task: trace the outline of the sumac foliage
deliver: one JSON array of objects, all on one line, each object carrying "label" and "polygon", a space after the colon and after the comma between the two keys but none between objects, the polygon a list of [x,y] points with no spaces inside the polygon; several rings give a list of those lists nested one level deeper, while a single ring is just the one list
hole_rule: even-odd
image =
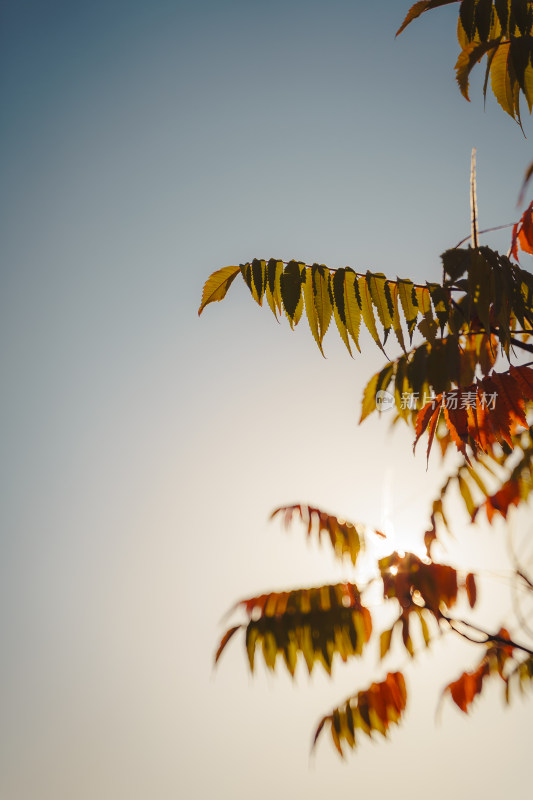
[{"label": "sumac foliage", "polygon": [[[278,320],[284,316],[293,330],[304,317],[322,356],[326,332],[334,328],[351,355],[363,348],[368,335],[387,357],[386,363],[367,383],[362,399],[361,422],[374,412],[381,413],[384,395],[393,407],[393,422],[402,421],[411,428],[414,444],[427,435],[427,458],[433,450],[455,455],[455,463],[430,506],[428,529],[421,533],[426,554],[395,552],[382,532],[301,503],[278,508],[271,514],[288,526],[299,520],[307,538],[327,543],[336,557],[353,569],[353,580],[325,586],[266,592],[238,602],[231,612],[240,617],[223,635],[216,654],[217,663],[231,639],[241,636],[251,671],[260,661],[271,671],[282,663],[293,678],[301,664],[310,674],[318,663],[329,675],[336,663],[364,658],[373,651],[377,664],[406,654],[412,659],[444,633],[454,633],[479,645],[483,657],[442,690],[462,712],[468,712],[489,679],[501,682],[506,700],[533,681],[533,631],[517,611],[515,627],[480,628],[472,617],[478,602],[478,576],[435,559],[435,543],[450,531],[447,506],[451,491],[461,498],[470,522],[507,520],[513,509],[528,501],[533,483],[533,277],[519,262],[519,255],[533,255],[533,203],[514,225],[507,256],[479,244],[475,208],[475,176],[472,172],[473,212],[471,246],[450,248],[442,256],[442,280],[418,284],[406,278],[390,278],[381,273],[277,259],[258,259],[217,270],[206,281],[198,314],[210,304],[222,300],[237,277],[242,280],[259,306],[267,305]],[[486,58],[485,93],[489,84],[502,108],[520,123],[520,95],[524,96],[530,112],[533,104],[533,3],[520,0],[463,0],[458,4],[458,38],[461,51],[455,68],[460,89],[468,99],[468,80],[474,66]],[[387,736],[391,727],[399,723],[408,700],[404,675],[398,668],[350,697],[319,722],[314,742],[326,728],[340,754],[356,745],[362,736]],[[427,11],[452,4],[452,0],[422,0],[411,7],[398,33]],[[363,584],[357,575],[361,557],[378,543],[381,549],[373,576]],[[525,593],[533,593],[533,582],[522,565],[516,563],[513,578]],[[391,609],[386,626],[371,609],[377,586],[380,607]]]}]

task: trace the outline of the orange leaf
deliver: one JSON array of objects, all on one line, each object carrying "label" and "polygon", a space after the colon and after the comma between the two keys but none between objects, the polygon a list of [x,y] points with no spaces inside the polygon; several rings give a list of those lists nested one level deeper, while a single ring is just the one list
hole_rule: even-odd
[{"label": "orange leaf", "polygon": [[472,608],[475,606],[477,597],[477,589],[476,584],[475,577],[472,573],[468,573],[466,578],[465,585],[470,606]]},{"label": "orange leaf", "polygon": [[460,392],[454,392],[448,393],[447,397],[453,401],[451,404],[443,400],[444,417],[452,438],[458,449],[468,461],[469,460],[466,453],[466,444],[469,440],[469,428],[466,408],[460,408]]},{"label": "orange leaf", "polygon": [[524,427],[528,427],[522,394],[520,390],[520,383],[511,373],[495,374],[491,377],[498,393],[498,399],[502,401],[507,408],[509,414],[510,420],[515,421]]},{"label": "orange leaf", "polygon": [[215,664],[217,663],[224,649],[229,641],[233,636],[242,626],[241,625],[237,625],[230,628],[224,635],[220,643],[215,656]]},{"label": "orange leaf", "polygon": [[481,693],[484,678],[488,673],[488,665],[483,662],[478,669],[471,673],[465,672],[455,681],[451,683],[446,687],[445,691],[449,691],[454,702],[464,713],[468,713],[468,708],[476,696]]},{"label": "orange leaf", "polygon": [[503,518],[506,518],[509,510],[511,506],[518,506],[522,499],[519,483],[515,480],[509,480],[503,487],[490,497],[488,497],[481,507],[485,507],[488,520],[491,523],[495,513],[500,513]]},{"label": "orange leaf", "polygon": [[525,366],[515,367],[511,365],[509,372],[512,377],[518,382],[521,391],[524,397],[528,400],[533,401],[533,369]]}]

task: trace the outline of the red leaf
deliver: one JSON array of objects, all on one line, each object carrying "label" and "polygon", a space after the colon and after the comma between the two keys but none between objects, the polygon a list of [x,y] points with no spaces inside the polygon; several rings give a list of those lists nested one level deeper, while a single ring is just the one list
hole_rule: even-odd
[{"label": "red leaf", "polygon": [[518,481],[513,481],[509,480],[504,486],[493,495],[487,498],[485,502],[481,505],[485,507],[487,518],[491,523],[495,513],[500,513],[503,518],[506,518],[509,510],[511,506],[518,506],[522,498]]},{"label": "red leaf", "polygon": [[533,254],[533,201],[525,211],[518,223],[514,224],[512,236],[511,251],[512,256],[518,261],[518,245],[525,253]]},{"label": "red leaf", "polygon": [[415,441],[413,447],[414,450],[419,439],[426,429],[429,427],[429,440],[427,452],[428,460],[435,431],[440,414],[442,398],[442,394],[440,394],[432,401],[431,401],[418,412],[416,419],[416,425],[415,429],[416,435]]}]

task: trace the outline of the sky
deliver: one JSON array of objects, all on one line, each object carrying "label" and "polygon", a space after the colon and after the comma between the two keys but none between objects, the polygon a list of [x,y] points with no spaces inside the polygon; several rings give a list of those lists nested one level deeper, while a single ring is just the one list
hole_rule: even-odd
[{"label": "sky", "polygon": [[[234,601],[266,591],[349,579],[352,572],[294,530],[289,535],[267,517],[277,505],[301,501],[387,530],[396,547],[417,547],[427,521],[431,495],[443,477],[438,458],[412,457],[412,434],[376,418],[357,426],[363,386],[382,361],[370,338],[353,361],[333,334],[326,337],[324,361],[303,322],[294,332],[253,303],[244,285],[235,281],[225,301],[196,316],[203,284],[213,270],[259,257],[369,269],[420,281],[440,279],[439,254],[469,233],[469,153],[477,147],[479,216],[482,229],[516,220],[518,188],[531,157],[529,141],[489,96],[484,111],[479,76],[474,77],[469,105],[454,84],[456,8],[437,9],[394,38],[408,6],[394,1],[284,0],[233,2],[0,0],[1,206],[0,366],[2,377],[2,508],[0,577],[0,797],[7,800],[224,798],[319,797],[345,791],[414,798],[530,796],[530,706],[525,699],[504,710],[500,691],[488,689],[468,719],[446,702],[435,721],[441,688],[478,660],[475,646],[440,640],[410,666],[400,653],[383,667],[372,658],[337,666],[330,681],[324,674],[249,674],[242,644],[234,640],[214,672],[213,655]],[[366,742],[342,764],[326,740],[309,759],[311,735],[320,717],[339,701],[399,666],[405,668],[411,694],[405,721],[387,743]],[[503,620],[511,605],[503,574],[508,567],[504,530],[471,527],[458,504],[446,555],[491,572],[481,583],[480,620]],[[484,239],[506,252],[510,235],[505,231]],[[528,534],[528,516],[515,518],[516,537]]]}]

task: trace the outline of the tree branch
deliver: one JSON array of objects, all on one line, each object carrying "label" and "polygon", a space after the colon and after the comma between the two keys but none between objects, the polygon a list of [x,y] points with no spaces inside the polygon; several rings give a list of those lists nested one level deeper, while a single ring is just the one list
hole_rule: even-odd
[{"label": "tree branch", "polygon": [[[458,634],[472,642],[478,644],[485,644],[492,642],[514,648],[533,656],[533,650],[510,639],[497,634],[491,634],[475,625],[464,620],[450,618],[443,614],[440,617],[447,621],[451,628]],[[462,625],[479,634],[486,638],[482,641],[476,640],[463,631],[454,626]]]}]

